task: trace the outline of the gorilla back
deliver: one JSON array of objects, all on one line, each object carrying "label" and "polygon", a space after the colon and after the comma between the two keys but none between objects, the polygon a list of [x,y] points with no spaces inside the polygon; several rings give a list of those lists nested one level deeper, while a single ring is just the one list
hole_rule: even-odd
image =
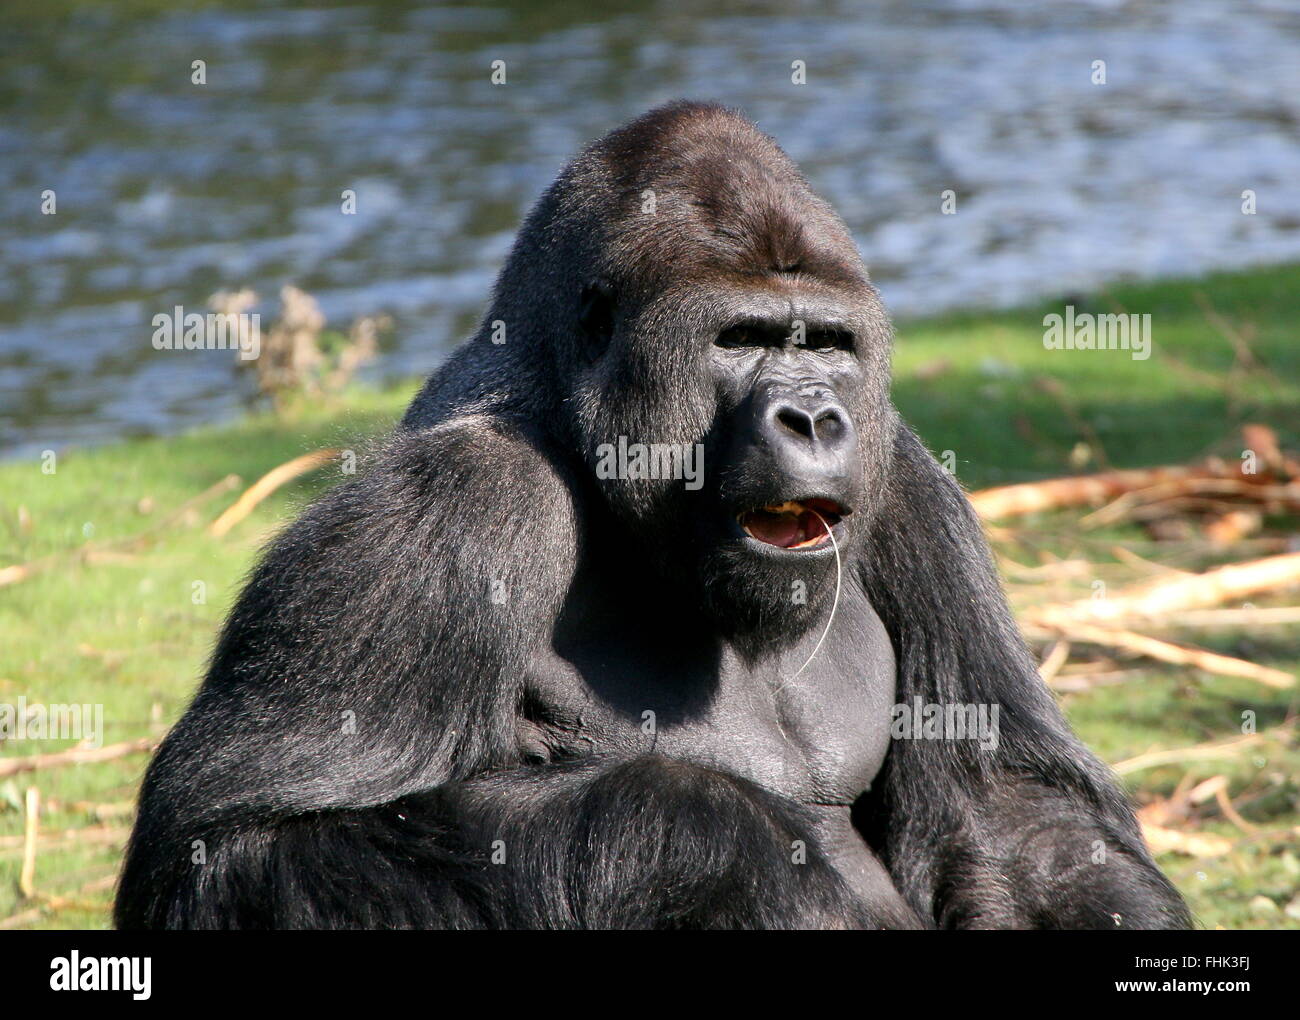
[{"label": "gorilla back", "polygon": [[[481,329],[436,372],[362,476],[330,492],[272,544],[228,619],[197,697],[149,766],[115,912],[122,927],[1179,927],[1189,923],[1182,901],[1151,862],[1125,798],[1065,725],[1017,634],[969,505],[889,403],[890,326],[846,228],[774,143],[734,111],[682,102],[651,112],[594,144],[565,169],[530,214],[500,276]],[[999,708],[997,740],[889,740],[891,705]]]}]

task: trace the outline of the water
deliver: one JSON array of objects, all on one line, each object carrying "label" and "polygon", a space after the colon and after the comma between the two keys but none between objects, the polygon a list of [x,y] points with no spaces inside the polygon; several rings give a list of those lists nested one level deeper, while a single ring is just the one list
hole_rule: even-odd
[{"label": "water", "polygon": [[[1172,275],[1300,257],[1300,3],[1256,3],[1234,10],[1217,0],[1036,3],[912,0],[868,5],[779,1],[726,4],[726,13],[689,14],[679,2],[507,4],[481,9],[401,3],[294,6],[7,0],[0,14],[0,448],[11,455],[127,434],[164,432],[236,414],[253,385],[225,352],[162,354],[150,346],[151,316],[179,304],[196,311],[217,288],[254,287],[269,322],[280,285],[291,281],[317,296],[332,322],[388,311],[398,327],[373,374],[425,374],[471,329],[523,212],[565,161],[583,143],[654,104],[684,96],[735,103],[774,134],[848,221],[891,310],[908,316],[960,305],[998,305],[1086,289],[1123,276]],[[342,189],[357,191],[358,215],[340,215]],[[806,60],[808,85],[791,85],[791,60]],[[207,61],[207,85],[190,84],[192,60]],[[507,61],[507,85],[489,84],[494,59]],[[939,214],[944,189],[957,192],[957,215]],[[43,190],[57,192],[57,215],[40,215]],[[1257,191],[1258,214],[1242,215],[1241,192]],[[1107,85],[1090,82],[1095,59],[1106,60]]]}]

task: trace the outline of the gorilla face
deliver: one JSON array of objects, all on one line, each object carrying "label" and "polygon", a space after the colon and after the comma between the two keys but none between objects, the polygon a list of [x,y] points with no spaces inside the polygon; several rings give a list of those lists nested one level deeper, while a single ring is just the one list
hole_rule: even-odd
[{"label": "gorilla face", "polygon": [[729,637],[757,637],[765,648],[789,644],[809,629],[834,593],[837,556],[845,557],[865,530],[886,461],[881,435],[890,411],[885,392],[888,329],[873,290],[825,286],[818,279],[774,274],[721,288],[678,288],[638,309],[619,304],[620,285],[607,277],[588,294],[583,321],[599,348],[583,398],[583,445],[594,462],[617,441],[700,450],[702,471],[693,488],[682,478],[621,475],[597,479],[606,503],[625,527],[625,541],[641,546],[646,561],[677,582],[692,580],[720,630]]},{"label": "gorilla face", "polygon": [[739,620],[769,646],[794,640],[810,627],[834,592],[836,561],[854,549],[873,510],[873,495],[882,469],[878,450],[873,449],[883,397],[871,375],[874,360],[863,349],[874,337],[859,319],[872,300],[843,295],[805,294],[787,282],[788,294],[749,297],[743,314],[713,335],[707,355],[707,375],[715,395],[714,414],[705,445],[713,484],[704,486],[696,532],[706,599],[718,620]]},{"label": "gorilla face", "polygon": [[861,365],[855,355],[855,339],[839,316],[814,313],[811,330],[802,315],[791,324],[778,317],[753,315],[722,330],[713,342],[709,365],[718,397],[713,433],[720,450],[717,498],[728,525],[724,537],[738,538],[748,555],[783,562],[794,557],[827,556],[833,552],[832,532],[842,545],[850,516],[863,499],[863,466],[852,406],[860,389]]},{"label": "gorilla face", "polygon": [[[577,445],[593,470],[618,445],[675,451],[683,459],[703,453],[697,481],[644,470],[595,471],[598,491],[622,530],[620,542],[640,548],[644,559],[676,582],[691,580],[724,632],[762,631],[765,641],[793,639],[808,629],[834,591],[836,546],[847,553],[865,531],[888,459],[893,411],[888,400],[889,323],[845,227],[771,139],[740,118],[716,109],[687,109],[617,132],[586,152],[558,181],[527,227],[527,250],[551,253],[551,271],[536,284],[571,309],[572,338],[555,346],[570,446]],[[662,130],[673,134],[671,158],[656,159]],[[791,599],[795,580],[805,598]]]}]

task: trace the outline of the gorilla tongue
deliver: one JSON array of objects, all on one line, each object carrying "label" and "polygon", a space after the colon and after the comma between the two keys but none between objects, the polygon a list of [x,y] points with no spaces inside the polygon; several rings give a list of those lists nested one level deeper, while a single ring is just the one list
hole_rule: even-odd
[{"label": "gorilla tongue", "polygon": [[767,544],[784,548],[804,548],[820,545],[829,538],[825,522],[833,525],[839,519],[838,506],[833,512],[829,505],[813,508],[806,504],[792,501],[751,511],[741,515],[740,524],[749,535]]}]

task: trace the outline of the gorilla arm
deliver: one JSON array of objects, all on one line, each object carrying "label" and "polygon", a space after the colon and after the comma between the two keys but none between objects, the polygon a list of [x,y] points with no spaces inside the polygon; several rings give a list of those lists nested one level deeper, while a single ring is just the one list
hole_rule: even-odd
[{"label": "gorilla arm", "polygon": [[932,917],[940,927],[1177,928],[1190,924],[1185,905],[1149,857],[1129,805],[1106,768],[1072,735],[1024,646],[991,563],[979,521],[955,481],[933,459],[910,429],[899,423],[885,496],[861,565],[868,592],[895,645],[899,703],[999,705],[1000,736],[995,750],[983,751],[972,741],[900,740],[893,743],[880,779],[855,809],[855,821],[886,862],[901,893],[923,917]]},{"label": "gorilla arm", "polygon": [[[230,617],[196,701],[162,746],[148,771],[115,911],[122,927],[603,926],[849,926],[892,923],[889,917],[865,916],[821,853],[806,809],[733,776],[660,758],[589,759],[582,763],[523,767],[517,730],[523,685],[532,657],[544,654],[576,561],[576,515],[569,489],[541,452],[499,419],[468,417],[433,428],[397,434],[368,474],[329,493],[273,544]],[[807,843],[807,864],[792,864],[792,843]]]}]

